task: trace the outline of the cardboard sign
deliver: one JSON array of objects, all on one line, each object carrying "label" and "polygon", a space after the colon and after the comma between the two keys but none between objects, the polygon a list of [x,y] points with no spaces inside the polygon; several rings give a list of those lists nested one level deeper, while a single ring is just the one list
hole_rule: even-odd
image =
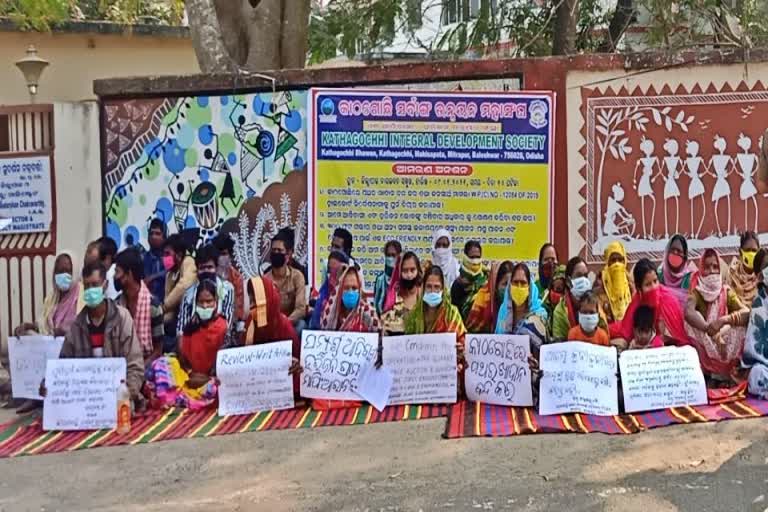
[{"label": "cardboard sign", "polygon": [[457,399],[457,354],[455,333],[414,335],[383,338],[383,364],[393,372],[393,381],[389,399],[389,405],[439,403],[454,403]]},{"label": "cardboard sign", "polygon": [[37,335],[35,336],[9,337],[9,356],[12,378],[12,393],[15,398],[23,398],[40,400],[44,399],[39,394],[40,385],[45,377],[46,361],[52,359],[58,359],[64,339],[63,337],[57,337]]},{"label": "cardboard sign", "polygon": [[468,398],[472,401],[511,406],[532,406],[533,402],[530,370],[528,360],[530,353],[530,336],[500,335],[470,334],[467,338],[465,354],[467,365],[465,373],[465,387]]}]

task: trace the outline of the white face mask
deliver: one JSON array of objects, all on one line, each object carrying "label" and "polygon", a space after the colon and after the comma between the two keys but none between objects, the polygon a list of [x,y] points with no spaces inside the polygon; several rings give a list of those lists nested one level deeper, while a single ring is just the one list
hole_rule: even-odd
[{"label": "white face mask", "polygon": [[580,299],[584,294],[592,289],[592,284],[588,277],[580,277],[572,280],[571,293],[576,299]]},{"label": "white face mask", "polygon": [[434,263],[440,266],[450,261],[450,259],[452,256],[452,252],[450,248],[435,248],[433,251],[433,257]]}]

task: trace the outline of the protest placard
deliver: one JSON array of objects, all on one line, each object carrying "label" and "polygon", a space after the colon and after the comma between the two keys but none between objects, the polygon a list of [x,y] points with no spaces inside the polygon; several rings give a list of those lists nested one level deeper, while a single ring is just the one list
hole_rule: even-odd
[{"label": "protest placard", "polygon": [[684,347],[667,347],[643,350],[633,350],[622,353],[619,359],[619,365],[626,413],[645,411],[692,405],[700,405],[708,403],[705,381],[697,352],[692,346]]},{"label": "protest placard", "polygon": [[511,406],[533,406],[531,379],[528,358],[530,354],[530,336],[471,334],[467,337],[465,355],[467,366],[465,373],[465,387],[468,398],[472,401]]},{"label": "protest placard", "polygon": [[580,342],[566,342],[542,346],[540,353],[540,366],[542,373],[540,384],[540,414],[546,415],[575,412],[605,416],[618,414],[617,352],[615,347],[606,347]]},{"label": "protest placard", "polygon": [[292,362],[292,342],[288,340],[266,344],[220,350],[217,354],[216,374],[220,382],[218,416],[240,415],[267,410],[289,409],[294,407],[293,377],[288,373]]},{"label": "protest placard", "polygon": [[9,356],[12,378],[12,393],[15,398],[23,398],[40,400],[44,399],[39,394],[40,385],[45,376],[46,361],[50,359],[58,359],[64,339],[63,337],[58,337],[35,335],[36,336],[9,337]]},{"label": "protest placard", "polygon": [[439,403],[452,403],[457,401],[457,354],[455,333],[413,335],[383,338],[383,364],[393,372],[393,381],[389,399],[389,405]]},{"label": "protest placard", "polygon": [[306,331],[302,333],[301,361],[303,372],[301,379],[301,397],[346,400],[360,400],[357,390],[359,379],[374,361],[377,353],[379,337],[378,333],[366,333],[319,331]]},{"label": "protest placard", "polygon": [[44,401],[43,430],[87,430],[112,429],[116,427],[117,419],[117,391],[121,380],[126,379],[126,360],[122,358],[87,358],[83,359],[65,359],[51,360],[47,361],[45,382],[47,393]]}]

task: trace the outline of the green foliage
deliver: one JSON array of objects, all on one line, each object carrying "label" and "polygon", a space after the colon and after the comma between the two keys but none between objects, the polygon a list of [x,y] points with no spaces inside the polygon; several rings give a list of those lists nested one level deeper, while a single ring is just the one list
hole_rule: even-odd
[{"label": "green foliage", "polygon": [[44,31],[49,29],[52,24],[65,20],[69,17],[70,7],[70,0],[3,0],[0,4],[0,17],[6,17],[12,20],[18,25],[26,30],[33,30]]}]

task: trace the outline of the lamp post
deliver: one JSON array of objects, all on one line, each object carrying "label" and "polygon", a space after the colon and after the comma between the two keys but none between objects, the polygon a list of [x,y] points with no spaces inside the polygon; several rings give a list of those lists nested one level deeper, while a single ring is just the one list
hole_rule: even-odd
[{"label": "lamp post", "polygon": [[36,95],[38,91],[38,85],[40,77],[44,69],[48,66],[49,62],[37,55],[37,50],[34,45],[30,45],[26,51],[26,56],[15,62],[15,64],[22,73],[26,81],[30,97],[30,102],[34,104]]}]

